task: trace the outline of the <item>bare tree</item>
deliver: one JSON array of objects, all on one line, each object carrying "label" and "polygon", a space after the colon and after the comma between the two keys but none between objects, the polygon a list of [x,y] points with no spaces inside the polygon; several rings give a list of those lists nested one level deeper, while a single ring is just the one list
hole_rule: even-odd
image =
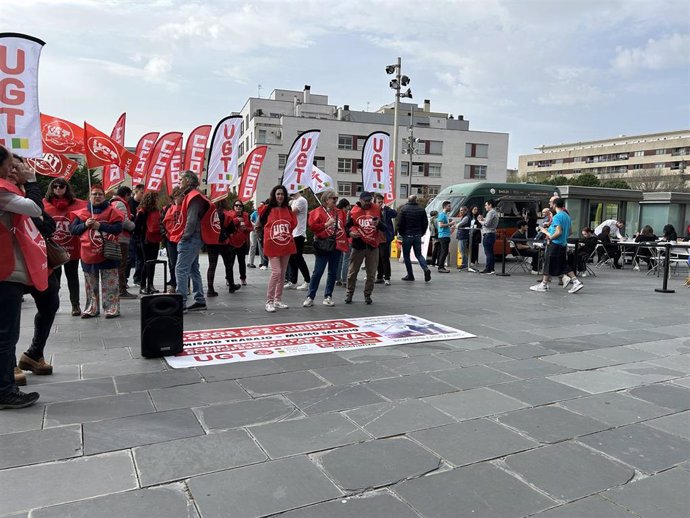
[{"label": "bare tree", "polygon": [[629,176],[624,178],[632,189],[640,190],[646,192],[690,192],[690,186],[687,180],[680,174],[662,175],[657,169],[643,169],[632,171]]}]

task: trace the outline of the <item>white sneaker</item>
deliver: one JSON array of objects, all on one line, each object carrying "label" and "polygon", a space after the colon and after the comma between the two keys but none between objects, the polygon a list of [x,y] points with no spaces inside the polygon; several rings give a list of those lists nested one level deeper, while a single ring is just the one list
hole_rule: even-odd
[{"label": "white sneaker", "polygon": [[273,303],[269,302],[267,302],[265,306],[265,310],[268,312],[276,312],[276,309]]},{"label": "white sneaker", "polygon": [[576,293],[581,290],[584,286],[584,284],[578,280],[576,280],[578,279],[574,280],[573,285],[569,291],[568,292],[572,294]]},{"label": "white sneaker", "polygon": [[390,280],[386,279],[384,281],[384,285],[388,286],[392,285],[391,284]]},{"label": "white sneaker", "polygon": [[335,304],[332,299],[332,297],[325,297],[323,303],[323,305],[328,306],[334,306]]},{"label": "white sneaker", "polygon": [[567,275],[563,275],[562,280],[564,289],[571,283],[572,279]]},{"label": "white sneaker", "polygon": [[539,275],[539,272],[537,271],[532,270],[529,272],[533,275]]},{"label": "white sneaker", "polygon": [[311,297],[307,297],[303,303],[303,307],[312,307],[314,302],[312,298]]},{"label": "white sneaker", "polygon": [[585,271],[586,272],[582,272],[580,275],[583,277],[587,277],[588,275],[589,274]]},{"label": "white sneaker", "polygon": [[277,300],[276,299],[273,304],[276,309],[287,309],[289,306],[281,301]]},{"label": "white sneaker", "polygon": [[640,271],[639,265],[636,264],[633,268],[633,271]]},{"label": "white sneaker", "polygon": [[296,290],[300,290],[303,291],[308,289],[309,287],[309,283],[305,282],[303,282],[303,283],[295,288]]},{"label": "white sneaker", "polygon": [[259,270],[267,270],[267,267],[263,265],[259,267]]},{"label": "white sneaker", "polygon": [[286,289],[294,289],[296,288],[296,284],[290,282],[286,282],[283,288]]},{"label": "white sneaker", "polygon": [[540,292],[545,292],[549,290],[549,285],[543,282],[541,282],[537,284],[530,287],[529,289],[533,291]]}]

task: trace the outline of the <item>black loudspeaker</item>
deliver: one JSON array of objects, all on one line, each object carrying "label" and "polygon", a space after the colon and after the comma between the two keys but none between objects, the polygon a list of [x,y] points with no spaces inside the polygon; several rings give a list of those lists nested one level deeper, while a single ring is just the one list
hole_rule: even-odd
[{"label": "black loudspeaker", "polygon": [[[146,358],[153,358],[178,354],[183,350],[183,303],[181,294],[168,294],[162,293],[142,296],[141,299],[141,355]],[[166,261],[150,261],[146,263],[162,263],[167,266]],[[164,277],[164,285],[167,285],[167,271]]]}]

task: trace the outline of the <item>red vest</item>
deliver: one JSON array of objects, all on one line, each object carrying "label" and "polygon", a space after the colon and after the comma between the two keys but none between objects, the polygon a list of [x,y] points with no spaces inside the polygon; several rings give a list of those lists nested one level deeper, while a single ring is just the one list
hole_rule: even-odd
[{"label": "red vest", "polygon": [[179,241],[174,240],[172,236],[172,232],[175,227],[179,224],[179,220],[181,216],[180,207],[179,205],[171,204],[167,210],[163,219],[163,225],[166,231],[168,241],[175,244]]},{"label": "red vest", "polygon": [[226,228],[233,219],[229,216],[230,211],[221,209],[220,211],[223,215],[223,221],[220,220],[218,208],[214,205],[212,205],[203,216],[201,224],[201,235],[203,243],[210,245],[228,245],[230,241],[228,237],[222,241],[220,239],[221,225]]},{"label": "red vest", "polygon": [[[230,244],[235,248],[241,248],[248,243],[250,234],[253,228],[246,211],[243,210],[240,218],[235,211],[228,211],[228,216],[235,222],[236,231],[230,237]],[[240,224],[243,221],[245,225],[245,230],[242,230]]]},{"label": "red vest", "polygon": [[[87,202],[79,199],[74,199],[70,205],[64,205],[58,202],[58,199],[54,199],[53,202],[43,199],[44,211],[51,216],[55,221],[56,225],[55,233],[50,237],[58,244],[67,250],[70,254],[70,259],[77,260],[80,258],[80,238],[69,233],[69,226],[74,217],[74,211],[78,210],[85,207]],[[53,204],[58,203],[59,207]]]},{"label": "red vest", "polygon": [[356,203],[352,208],[350,215],[353,225],[349,231],[355,230],[360,234],[360,238],[368,245],[374,247],[378,247],[380,240],[379,232],[372,220],[373,217],[377,217],[380,222],[381,216],[381,212],[379,207],[373,204],[369,209],[364,209]]},{"label": "red vest", "polygon": [[200,196],[210,205],[212,205],[210,201],[199,191],[196,189],[192,189],[185,197],[179,209],[179,219],[168,234],[171,241],[175,243],[179,242],[183,236],[187,221],[187,216],[189,204],[192,200],[198,196]]},{"label": "red vest", "polygon": [[[279,257],[289,255],[296,253],[296,247],[292,233],[297,224],[296,216],[292,212],[289,207],[273,207],[270,212],[263,230],[263,238],[264,254],[269,257]],[[265,206],[260,209],[259,218],[268,210],[268,206]]]},{"label": "red vest", "polygon": [[[324,207],[320,207],[311,211],[308,216],[308,225],[316,237],[323,239],[331,237],[335,231],[336,241],[336,249],[343,252],[347,252],[349,248],[348,238],[345,232],[346,215],[345,210],[334,208],[329,214]],[[337,218],[337,226],[326,228],[325,223],[331,217]]]},{"label": "red vest", "polygon": [[[81,253],[81,259],[84,264],[98,264],[106,260],[103,254],[103,237],[119,244],[118,235],[102,233],[98,230],[92,229],[87,229],[80,235]],[[109,205],[104,211],[99,214],[91,214],[88,208],[84,208],[77,211],[73,214],[83,222],[92,217],[100,222],[108,223],[112,224],[124,221],[124,217],[120,211]]]},{"label": "red vest", "polygon": [[[29,280],[34,287],[40,291],[44,291],[48,286],[48,271],[45,241],[29,216],[11,213],[11,217],[13,228],[12,232],[16,239],[24,259]],[[11,274],[15,267],[14,254],[14,248],[9,229],[0,223],[0,280],[4,280]],[[4,179],[0,179],[0,192],[9,192],[24,197],[24,193],[16,186]]]},{"label": "red vest", "polygon": [[[153,211],[146,213],[146,217],[144,233],[145,240],[147,243],[156,244],[160,243],[162,239],[160,227],[161,222],[160,211],[154,209]],[[140,209],[139,212],[143,212]]]}]

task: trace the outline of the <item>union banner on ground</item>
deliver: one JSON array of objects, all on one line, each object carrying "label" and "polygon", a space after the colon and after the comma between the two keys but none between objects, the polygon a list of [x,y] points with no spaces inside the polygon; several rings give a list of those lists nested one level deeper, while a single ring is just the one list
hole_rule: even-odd
[{"label": "union banner on ground", "polygon": [[[41,51],[44,44],[42,40],[28,35],[13,33],[0,33],[0,84],[2,88],[0,94],[0,143],[12,152],[23,157],[40,158],[44,151],[42,145],[40,115],[38,97],[38,69]],[[3,6],[3,11],[7,12],[7,6]]]},{"label": "union banner on ground", "polygon": [[389,133],[378,131],[370,134],[365,142],[362,154],[363,191],[367,191],[385,194],[391,191],[389,174],[390,138]]},{"label": "union banner on ground", "polygon": [[320,130],[309,130],[302,133],[295,139],[288,155],[283,175],[282,185],[285,186],[289,194],[301,191],[311,186],[312,178],[313,161],[317,147],[320,134]]},{"label": "union banner on ground", "polygon": [[463,339],[475,336],[469,333],[411,315],[404,314],[361,318],[341,319],[204,330],[184,332],[184,349],[182,353],[165,359],[172,368],[182,368],[312,354],[353,350],[422,342]]}]

